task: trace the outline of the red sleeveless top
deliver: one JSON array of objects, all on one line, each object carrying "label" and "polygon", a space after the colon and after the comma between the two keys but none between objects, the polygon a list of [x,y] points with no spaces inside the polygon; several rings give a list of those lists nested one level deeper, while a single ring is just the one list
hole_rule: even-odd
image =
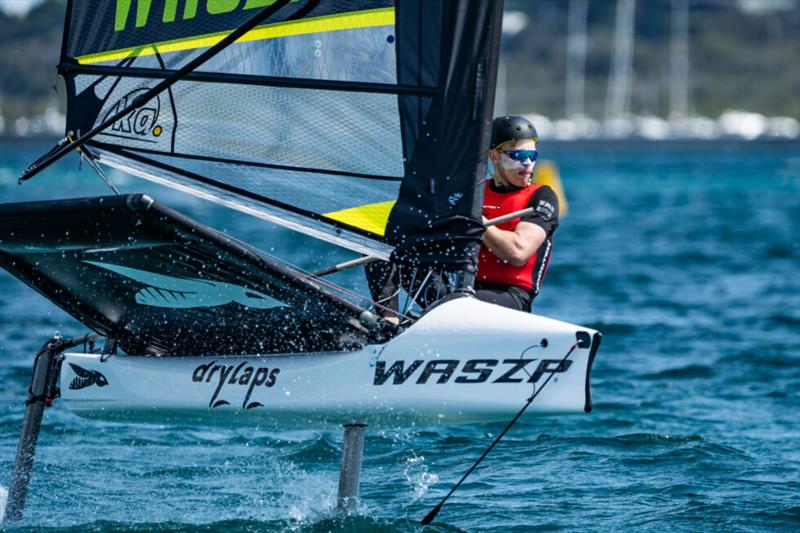
[{"label": "red sleeveless top", "polygon": [[[538,257],[542,248],[548,248],[544,253],[549,253],[549,247],[546,242],[523,266],[515,266],[495,256],[482,243],[479,255],[477,281],[487,282],[521,287],[528,291],[535,292],[534,287],[538,288],[544,273],[538,274],[539,279],[534,280],[534,272]],[[492,181],[487,179],[484,195],[483,215],[490,219],[527,208],[532,196],[542,185],[532,184],[523,189],[507,192],[496,192],[490,186]],[[497,225],[500,230],[513,231],[522,219],[516,218]],[[547,269],[545,263],[542,269]]]}]

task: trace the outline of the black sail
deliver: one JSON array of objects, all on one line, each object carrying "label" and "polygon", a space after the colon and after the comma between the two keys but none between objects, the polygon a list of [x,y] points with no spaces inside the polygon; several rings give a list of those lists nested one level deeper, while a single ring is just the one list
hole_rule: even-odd
[{"label": "black sail", "polygon": [[[502,16],[502,2],[446,2],[444,12],[433,17],[428,2],[417,4],[402,2],[398,10],[398,27],[414,26],[414,19],[419,21],[416,29],[421,43],[438,28],[442,45],[437,58],[429,49],[399,48],[400,83],[425,82],[427,76],[436,75],[437,96],[427,99],[404,95],[400,97],[402,115],[413,118],[404,122],[404,140],[409,154],[398,200],[390,216],[386,239],[395,246],[393,260],[418,265],[438,266],[446,270],[476,271],[477,250],[484,229],[480,217],[494,102]],[[416,72],[402,69],[415,61],[404,59],[403,54],[416,55],[425,67]]]}]

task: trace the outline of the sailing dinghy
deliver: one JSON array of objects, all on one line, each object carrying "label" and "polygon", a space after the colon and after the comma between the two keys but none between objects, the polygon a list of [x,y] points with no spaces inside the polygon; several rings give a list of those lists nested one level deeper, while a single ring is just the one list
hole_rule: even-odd
[{"label": "sailing dinghy", "polygon": [[[80,340],[53,339],[38,353],[15,475],[27,486],[42,408],[59,395],[77,415],[123,421],[201,422],[293,428],[316,428],[355,423],[380,427],[509,419],[524,405],[540,415],[590,411],[590,372],[601,334],[593,330],[480,302],[470,295],[483,226],[480,214],[493,105],[502,2],[429,0],[271,0],[158,2],[121,0],[99,3],[68,2],[60,69],[68,89],[67,138],[22,174],[23,182],[69,151],[79,150],[101,174],[99,163],[222,204],[374,258],[391,260],[423,275],[434,272],[446,280],[449,294],[396,327],[377,316],[367,301],[205,226],[142,194],[0,205],[0,265],[86,325],[93,332]],[[24,492],[9,500],[9,516],[21,515]],[[106,339],[103,348],[93,349],[97,337]]]},{"label": "sailing dinghy", "polygon": [[[433,307],[401,334],[393,335],[371,312],[347,300],[310,275],[294,270],[141,194],[61,201],[7,204],[0,214],[1,265],[108,340],[106,349],[95,353],[66,353],[61,368],[61,398],[79,415],[121,420],[172,421],[183,418],[308,429],[358,421],[381,427],[508,418],[550,373],[556,377],[531,409],[543,413],[581,412],[590,410],[589,372],[596,347],[591,330],[491,305],[463,294]],[[564,363],[561,358],[578,342],[578,347]]]}]

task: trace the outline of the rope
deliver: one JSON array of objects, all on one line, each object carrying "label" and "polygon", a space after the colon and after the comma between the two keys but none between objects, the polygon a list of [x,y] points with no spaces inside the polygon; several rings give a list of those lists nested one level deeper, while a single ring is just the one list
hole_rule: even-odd
[{"label": "rope", "polygon": [[[544,383],[537,391],[534,384],[534,391],[520,410],[479,458],[469,469],[440,502],[421,520],[421,525],[429,525],[436,517],[444,504],[449,498],[461,485],[498,443],[524,413],[538,395],[542,391],[552,378],[555,373],[550,373]],[[568,351],[559,364],[559,369],[577,347],[577,342]],[[523,351],[523,354],[529,349],[533,348],[533,346]]]}]

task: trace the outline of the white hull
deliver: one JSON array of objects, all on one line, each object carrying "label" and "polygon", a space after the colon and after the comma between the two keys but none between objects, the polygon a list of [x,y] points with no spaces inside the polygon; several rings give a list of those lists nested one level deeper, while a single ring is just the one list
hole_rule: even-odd
[{"label": "white hull", "polygon": [[[61,372],[61,395],[72,410],[83,417],[160,422],[196,420],[211,423],[299,428],[360,422],[379,427],[396,427],[421,424],[510,419],[524,404],[526,399],[552,375],[527,412],[538,414],[578,413],[590,410],[589,373],[599,338],[595,331],[534,315],[514,311],[468,298],[459,298],[432,309],[413,326],[384,345],[368,346],[356,352],[321,353],[238,357],[149,357],[113,355],[103,362],[99,354],[67,353]],[[576,342],[577,331],[586,340],[560,365],[565,355]]]}]

